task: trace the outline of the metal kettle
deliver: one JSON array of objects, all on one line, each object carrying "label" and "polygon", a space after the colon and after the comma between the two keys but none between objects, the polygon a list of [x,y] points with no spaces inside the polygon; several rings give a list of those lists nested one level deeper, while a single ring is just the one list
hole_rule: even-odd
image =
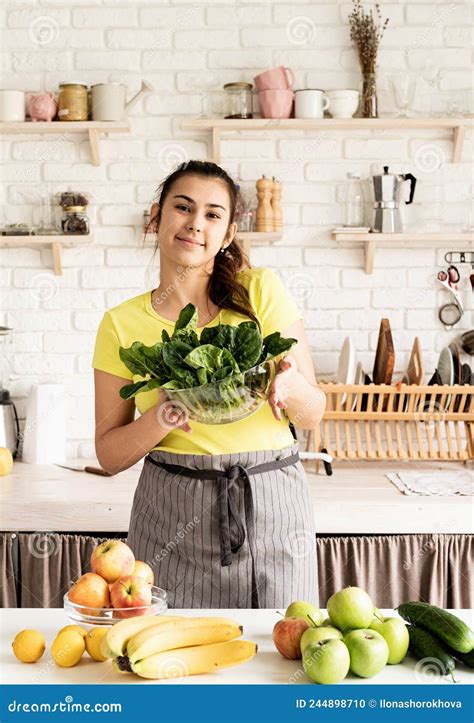
[{"label": "metal kettle", "polygon": [[5,389],[0,389],[0,447],[4,447],[9,449],[13,457],[16,458],[18,452],[20,439],[20,427],[16,408],[10,397],[9,391]]},{"label": "metal kettle", "polygon": [[372,231],[383,233],[402,233],[403,229],[399,207],[399,199],[401,184],[405,181],[410,180],[410,191],[409,200],[405,202],[406,205],[411,204],[413,201],[417,180],[411,173],[403,174],[389,174],[389,166],[383,166],[384,173],[372,177],[374,189],[375,202],[374,206],[375,210],[375,216]]}]

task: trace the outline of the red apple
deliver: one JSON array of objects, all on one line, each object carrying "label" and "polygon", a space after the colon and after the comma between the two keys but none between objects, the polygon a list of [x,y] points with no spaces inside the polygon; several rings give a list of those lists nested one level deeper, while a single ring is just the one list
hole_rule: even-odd
[{"label": "red apple", "polygon": [[135,558],[130,548],[124,543],[118,540],[107,540],[100,544],[93,552],[91,556],[91,567],[93,572],[98,574],[102,577],[109,583],[113,583],[118,579],[132,574],[135,566]]},{"label": "red apple", "polygon": [[107,583],[101,576],[94,573],[86,573],[72,586],[68,593],[68,599],[74,604],[91,606],[92,609],[88,609],[80,612],[89,615],[99,615],[101,608],[109,606],[110,602],[109,589]]},{"label": "red apple", "polygon": [[302,657],[300,645],[300,641],[303,634],[310,626],[306,620],[302,618],[288,617],[278,621],[273,628],[272,638],[277,649],[283,657],[290,659],[299,659]]},{"label": "red apple", "polygon": [[146,580],[149,585],[154,585],[154,573],[151,567],[146,563],[142,561],[135,561],[135,567],[132,573],[133,576],[137,576],[142,578]]},{"label": "red apple", "polygon": [[[111,600],[114,608],[133,608],[147,606],[151,604],[152,597],[151,586],[142,577],[130,575],[117,580],[113,585],[111,591]],[[118,611],[120,617],[126,618],[146,614],[146,608],[139,610],[122,610]]]}]

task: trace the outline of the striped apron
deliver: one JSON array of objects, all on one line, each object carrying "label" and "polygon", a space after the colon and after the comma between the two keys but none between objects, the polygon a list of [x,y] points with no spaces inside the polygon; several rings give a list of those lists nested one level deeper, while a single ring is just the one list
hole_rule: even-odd
[{"label": "striped apron", "polygon": [[158,450],[147,455],[134,497],[127,542],[137,559],[145,561],[154,569],[156,584],[167,591],[169,608],[284,608],[292,601],[300,599],[318,605],[316,547],[312,507],[306,476],[295,444],[281,450],[267,450],[215,455],[177,454]]}]

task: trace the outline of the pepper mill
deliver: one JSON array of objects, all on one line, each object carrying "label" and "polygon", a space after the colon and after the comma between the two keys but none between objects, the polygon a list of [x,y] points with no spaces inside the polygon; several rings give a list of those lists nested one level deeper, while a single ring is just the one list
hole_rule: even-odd
[{"label": "pepper mill", "polygon": [[256,232],[273,232],[273,214],[271,202],[272,189],[273,185],[272,180],[268,179],[264,175],[256,182],[257,196],[259,201],[256,213]]},{"label": "pepper mill", "polygon": [[280,232],[282,229],[283,224],[282,219],[282,212],[280,202],[282,191],[282,185],[280,181],[274,177],[272,179],[272,192],[271,203],[273,215],[273,231]]}]

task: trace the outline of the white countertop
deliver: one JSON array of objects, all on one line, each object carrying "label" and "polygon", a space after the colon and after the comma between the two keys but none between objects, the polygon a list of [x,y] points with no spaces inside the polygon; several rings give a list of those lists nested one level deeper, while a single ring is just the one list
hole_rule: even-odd
[{"label": "white countertop", "polygon": [[[304,462],[310,488],[317,534],[365,534],[458,533],[473,534],[472,498],[457,496],[408,496],[401,493],[385,476],[389,472],[405,470],[452,470],[460,465],[455,462],[370,462],[335,462],[333,476],[327,477],[322,466],[316,475],[314,462]],[[127,532],[133,496],[142,468],[138,465],[112,477],[106,477],[64,469],[50,465],[32,465],[15,461],[12,473],[0,478],[0,530],[14,532],[44,530],[60,532]],[[96,460],[74,460],[72,464],[97,464]]]},{"label": "white countertop", "polygon": [[[153,681],[114,672],[110,661],[100,663],[93,660],[85,653],[78,665],[71,668],[60,668],[53,661],[50,652],[51,643],[60,628],[72,622],[62,609],[1,609],[0,614],[1,645],[0,650],[0,684],[127,684],[163,684],[163,681]],[[209,616],[219,615],[235,618],[244,628],[243,638],[258,643],[258,654],[247,663],[204,675],[198,675],[166,681],[167,684],[279,684],[309,684],[308,680],[302,670],[301,661],[286,660],[275,649],[272,639],[272,628],[280,618],[275,610],[228,609],[222,610],[186,610],[173,611],[180,615]],[[401,664],[386,666],[378,675],[368,679],[359,678],[350,673],[343,684],[453,684],[450,677],[431,676],[415,671],[416,660],[408,655]],[[47,648],[42,658],[36,664],[24,664],[17,660],[11,651],[11,643],[16,633],[27,628],[37,629],[45,635]],[[459,663],[455,672],[455,678],[458,682],[466,684],[473,682],[473,672]],[[474,610],[451,610],[472,627]],[[382,610],[386,616],[399,616],[392,610]]]}]

